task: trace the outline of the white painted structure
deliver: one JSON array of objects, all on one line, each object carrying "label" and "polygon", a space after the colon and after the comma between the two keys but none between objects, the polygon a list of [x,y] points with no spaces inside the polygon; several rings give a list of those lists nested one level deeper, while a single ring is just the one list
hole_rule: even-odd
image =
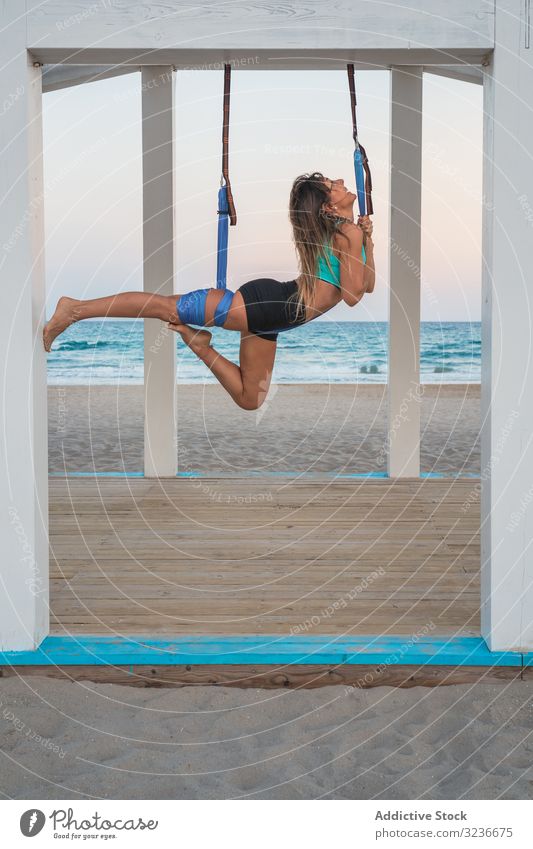
[{"label": "white painted structure", "polygon": [[[357,69],[391,69],[392,104],[391,220],[391,352],[390,426],[407,389],[418,387],[420,276],[402,267],[394,241],[415,260],[420,256],[420,143],[422,80],[425,71],[484,85],[483,234],[482,633],[492,650],[533,651],[533,514],[528,505],[531,494],[533,412],[531,270],[533,266],[533,171],[529,154],[533,132],[533,76],[529,0],[412,0],[408,5],[366,0],[310,0],[305,4],[264,4],[238,0],[225,4],[173,2],[87,3],[53,0],[3,0],[0,24],[0,207],[2,299],[0,344],[2,348],[4,435],[2,454],[0,529],[2,537],[0,648],[25,649],[38,645],[48,631],[47,557],[46,379],[41,337],[44,313],[41,92],[141,69],[144,80],[166,68],[218,68],[230,61],[235,69],[338,69],[353,61]],[[173,274],[172,73],[164,86],[143,93],[144,239],[145,288],[150,291],[170,292]],[[147,421],[146,474],[173,474],[176,432],[173,415],[174,363],[166,339],[158,355],[149,350],[154,336],[147,323],[147,399],[154,413]],[[396,475],[417,475],[420,467],[417,406],[391,442],[390,472]],[[157,425],[159,450],[155,452],[153,436]],[[169,426],[161,432],[162,416]]]},{"label": "white painted structure", "polygon": [[[172,66],[145,66],[142,71],[143,221],[143,279],[145,291],[163,295],[172,295],[174,291],[175,213],[174,192],[174,120],[175,76]],[[144,386],[145,390],[144,453],[144,474],[152,477],[175,476],[177,471],[176,382],[176,335],[160,322],[144,321]]]},{"label": "white painted structure", "polygon": [[389,222],[390,261],[389,326],[388,459],[388,472],[391,477],[416,477],[420,475],[420,395],[419,391],[420,325],[421,196],[422,134],[422,68],[418,66],[403,68],[394,65],[391,69],[390,104],[390,199]]}]

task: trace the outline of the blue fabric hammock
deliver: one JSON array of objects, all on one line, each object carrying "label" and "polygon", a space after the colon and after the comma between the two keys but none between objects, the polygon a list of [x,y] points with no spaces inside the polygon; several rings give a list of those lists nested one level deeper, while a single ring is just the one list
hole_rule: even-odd
[{"label": "blue fabric hammock", "polygon": [[360,215],[366,215],[365,174],[363,164],[363,155],[360,146],[357,146],[353,154],[356,186],[356,190],[358,199],[358,203]]},{"label": "blue fabric hammock", "polygon": [[218,193],[218,236],[217,259],[216,287],[220,289],[225,289],[227,284],[228,235],[229,229],[229,211],[227,187],[221,186]]}]

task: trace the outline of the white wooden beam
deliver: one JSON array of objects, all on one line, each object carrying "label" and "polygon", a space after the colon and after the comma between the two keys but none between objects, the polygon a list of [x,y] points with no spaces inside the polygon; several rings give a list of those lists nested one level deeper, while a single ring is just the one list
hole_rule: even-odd
[{"label": "white wooden beam", "polygon": [[236,71],[345,70],[347,62],[352,62],[357,70],[390,70],[391,66],[423,66],[427,71],[430,66],[441,66],[443,61],[456,62],[456,67],[460,69],[469,66],[481,67],[492,48],[487,47],[467,49],[458,48],[452,52],[426,48],[419,49],[399,48],[366,49],[353,47],[323,49],[319,48],[305,49],[223,48],[203,49],[171,47],[159,50],[154,48],[143,50],[119,50],[102,47],[84,49],[82,53],[72,58],[68,51],[61,49],[50,49],[34,46],[31,52],[34,58],[46,66],[55,63],[78,66],[81,60],[87,66],[101,67],[113,63],[136,70],[140,67],[154,65],[172,65],[176,70],[199,71],[222,71],[226,62]]},{"label": "white wooden beam", "polygon": [[533,303],[532,271],[533,267],[533,169],[531,140],[533,136],[533,46],[529,22],[524,19],[525,6],[520,0],[498,0],[496,7],[497,41],[491,65],[484,70],[484,125],[482,259],[482,367],[481,390],[482,414],[481,455],[481,622],[482,634],[491,650],[533,651],[533,362],[532,353]]},{"label": "white wooden beam", "polygon": [[0,312],[0,360],[2,367],[1,407],[3,428],[0,452],[0,525],[1,543],[0,576],[0,649],[35,649],[47,634],[49,619],[48,574],[47,410],[46,357],[41,339],[45,304],[41,93],[41,69],[33,67],[31,58],[25,48],[26,29],[18,0],[7,0],[2,4],[0,98],[2,109],[0,123],[0,270],[2,306]]},{"label": "white wooden beam", "polygon": [[[175,222],[174,185],[174,103],[175,75],[171,66],[142,68],[143,251],[144,291],[172,296],[174,288],[174,244]],[[144,473],[150,477],[175,476],[177,469],[176,379],[176,335],[161,322],[144,320],[144,384],[145,388]]]},{"label": "white wooden beam", "polygon": [[357,70],[390,70],[391,66],[440,66],[445,61],[456,62],[458,69],[470,64],[480,68],[493,47],[446,50],[427,48],[393,48],[365,49],[360,47],[293,49],[239,47],[203,49],[170,47],[162,49],[117,49],[102,47],[85,49],[73,59],[67,49],[49,49],[35,45],[31,52],[35,59],[45,64],[58,63],[79,65],[81,60],[86,65],[101,66],[114,63],[137,68],[149,65],[173,65],[176,70],[199,71],[222,71],[225,63],[229,63],[235,71],[345,70],[347,62],[352,62]]},{"label": "white wooden beam", "polygon": [[43,93],[49,92],[91,82],[102,80],[133,73],[140,71],[140,68],[119,65],[115,66],[104,65],[98,66],[92,65],[88,66],[82,65],[44,65],[43,69],[42,84]]},{"label": "white wooden beam", "polygon": [[390,256],[389,325],[388,447],[388,472],[391,477],[411,477],[420,475],[420,398],[419,373],[420,339],[421,174],[423,73],[420,67],[410,69],[392,68],[391,73],[390,100],[390,127],[391,137],[389,245]]},{"label": "white wooden beam", "polygon": [[407,62],[411,64],[452,63],[457,59],[477,61],[494,43],[493,0],[412,0],[408,5],[387,0],[338,0],[333,4],[318,0],[304,4],[297,1],[264,4],[258,1],[234,0],[230,3],[215,3],[205,0],[191,4],[186,0],[117,3],[101,2],[84,6],[64,0],[27,0],[28,47],[41,62],[93,63],[174,64],[179,68],[242,60],[250,67],[340,67],[348,61],[383,62],[383,52],[390,51],[387,62]]},{"label": "white wooden beam", "polygon": [[483,74],[482,67],[477,67],[470,65],[444,65],[440,66],[437,65],[433,66],[424,66],[424,72],[451,79],[483,85]]}]

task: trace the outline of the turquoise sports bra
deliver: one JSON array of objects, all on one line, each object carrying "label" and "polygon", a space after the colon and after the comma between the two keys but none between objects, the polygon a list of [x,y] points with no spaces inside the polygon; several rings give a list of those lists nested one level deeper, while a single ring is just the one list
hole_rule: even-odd
[{"label": "turquoise sports bra", "polygon": [[[324,245],[329,255],[333,276],[327,264],[325,256],[321,255],[318,260],[316,276],[321,279],[326,281],[339,288],[340,288],[340,265],[339,260],[332,250],[325,245]],[[363,261],[366,265],[366,252],[363,244],[362,249],[362,255]]]}]

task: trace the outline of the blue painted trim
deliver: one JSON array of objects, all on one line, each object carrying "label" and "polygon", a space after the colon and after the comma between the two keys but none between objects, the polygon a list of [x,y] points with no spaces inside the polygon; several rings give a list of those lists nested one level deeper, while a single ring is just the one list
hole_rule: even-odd
[{"label": "blue painted trim", "polygon": [[111,471],[109,472],[69,472],[65,473],[61,472],[49,472],[49,477],[68,478],[92,478],[96,477],[99,478],[144,478],[144,472],[119,472]]},{"label": "blue painted trim", "polygon": [[494,666],[521,667],[523,663],[521,652],[490,652],[482,637],[429,637],[420,638],[405,636],[355,636],[351,637],[319,636],[208,636],[166,638],[150,637],[113,637],[85,635],[66,637],[49,635],[35,651],[10,652],[0,653],[0,665],[116,665],[164,665],[225,664],[280,665],[315,664],[337,665],[341,664],[396,665]]},{"label": "blue painted trim", "polygon": [[[247,471],[229,476],[237,479],[250,477],[267,478],[271,477],[292,478],[301,478],[314,477],[318,479],[357,479],[374,478],[385,479],[389,478],[388,473],[376,471],[357,473],[333,473],[284,472],[277,472]],[[106,472],[85,472],[74,471],[70,472],[49,472],[49,477],[60,478],[144,478],[144,472],[116,472],[112,471]],[[420,478],[453,479],[475,478],[479,479],[480,475],[472,473],[463,473],[449,474],[433,472],[420,473]],[[180,472],[176,473],[176,478],[217,478],[226,479],[217,472],[206,472],[194,471],[192,472]]]}]

